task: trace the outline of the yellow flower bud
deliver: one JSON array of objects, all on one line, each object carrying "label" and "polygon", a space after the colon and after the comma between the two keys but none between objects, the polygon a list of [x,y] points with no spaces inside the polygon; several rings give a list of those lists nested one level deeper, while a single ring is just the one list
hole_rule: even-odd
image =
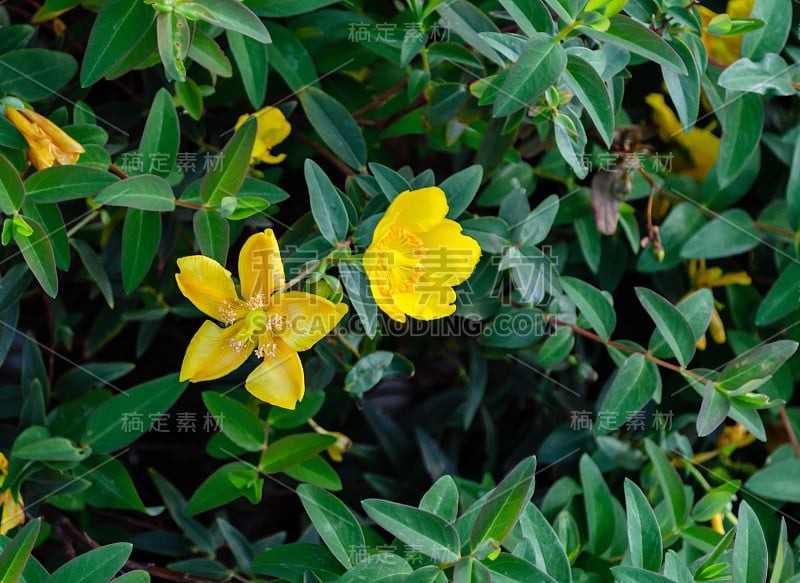
[{"label": "yellow flower bud", "polygon": [[6,117],[24,137],[29,146],[27,156],[32,165],[39,170],[51,167],[55,165],[66,165],[75,164],[80,156],[85,150],[79,143],[65,133],[62,129],[45,117],[31,110],[13,108],[7,105],[5,111]]}]

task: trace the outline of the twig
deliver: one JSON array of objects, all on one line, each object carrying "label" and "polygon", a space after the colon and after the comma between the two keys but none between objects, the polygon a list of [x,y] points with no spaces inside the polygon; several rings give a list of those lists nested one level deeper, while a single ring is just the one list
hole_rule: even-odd
[{"label": "twig", "polygon": [[780,415],[782,423],[788,435],[790,441],[794,450],[796,457],[800,458],[800,444],[794,431],[790,421],[786,412],[785,406],[781,406],[780,411]]},{"label": "twig", "polygon": [[301,132],[296,130],[292,134],[303,143],[309,146],[331,163],[346,176],[353,176],[357,173],[341,161],[338,157],[325,147],[317,143]]}]

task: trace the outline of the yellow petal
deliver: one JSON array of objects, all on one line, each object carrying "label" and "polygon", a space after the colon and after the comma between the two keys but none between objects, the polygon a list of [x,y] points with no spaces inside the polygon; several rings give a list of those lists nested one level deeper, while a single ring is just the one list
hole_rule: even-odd
[{"label": "yellow petal", "polygon": [[8,471],[8,461],[5,455],[1,453],[0,454],[0,477],[7,475]]},{"label": "yellow petal", "polygon": [[703,334],[696,344],[697,349],[703,351],[706,349],[707,345],[707,338],[705,334]]},{"label": "yellow petal", "polygon": [[677,141],[681,142],[684,136],[682,125],[673,111],[665,102],[664,95],[654,93],[646,96],[645,102],[653,108],[652,118],[659,130],[659,137],[663,142]]},{"label": "yellow petal", "polygon": [[683,145],[687,148],[694,167],[681,173],[701,181],[705,179],[711,168],[717,160],[719,153],[720,141],[718,137],[707,130],[698,128],[693,128],[683,141]]},{"label": "yellow petal", "polygon": [[289,347],[298,352],[307,350],[328,334],[339,322],[347,312],[348,308],[346,304],[334,304],[328,300],[319,296],[303,292],[288,292],[275,294],[271,299],[271,305],[268,311],[268,316],[275,314],[281,316],[282,322],[279,330],[274,331]]},{"label": "yellow petal", "polygon": [[266,107],[255,114],[257,118],[258,132],[257,130],[258,139],[263,141],[269,149],[282,142],[287,138],[291,131],[291,126],[280,110],[274,107]]},{"label": "yellow petal", "polygon": [[257,159],[265,163],[272,164],[278,164],[282,162],[286,158],[286,154],[282,153],[277,155],[272,155],[268,151],[260,155],[256,156]]},{"label": "yellow petal", "polygon": [[265,356],[263,362],[255,368],[247,378],[245,386],[249,392],[262,401],[287,409],[295,409],[296,403],[302,399],[304,394],[304,375],[299,355],[280,339],[276,337],[274,354]]},{"label": "yellow petal", "polygon": [[441,222],[449,211],[444,191],[437,187],[429,187],[421,189],[400,193],[392,202],[382,218],[376,226],[373,237],[373,243],[378,243],[387,234],[391,227],[397,225],[411,229],[417,232],[426,232]]},{"label": "yellow petal", "polygon": [[248,343],[237,350],[232,343],[238,334],[244,330],[246,326],[244,321],[240,321],[226,328],[221,328],[210,321],[205,321],[192,339],[186,351],[180,373],[180,381],[189,380],[193,382],[198,382],[218,379],[228,374],[243,364],[255,348],[255,343]]},{"label": "yellow petal", "polygon": [[439,286],[449,286],[458,285],[470,277],[481,255],[481,251],[477,242],[472,238],[462,234],[462,228],[457,222],[446,219],[427,232],[420,234],[424,247],[424,255],[422,261],[424,270],[421,280]]},{"label": "yellow petal", "polygon": [[272,229],[267,229],[263,232],[251,235],[244,244],[239,256],[239,274],[242,296],[248,301],[255,305],[265,305],[272,293],[284,287],[285,283],[283,266],[277,241]]},{"label": "yellow petal", "polygon": [[250,116],[250,114],[242,114],[238,119],[234,127],[234,130],[238,130]]},{"label": "yellow petal", "polygon": [[724,344],[726,341],[726,334],[723,322],[715,306],[713,309],[709,326],[709,330],[715,343],[720,344]]},{"label": "yellow petal", "polygon": [[15,527],[24,523],[25,517],[23,509],[24,503],[20,495],[18,502],[14,500],[11,491],[5,490],[0,498],[0,504],[2,504],[2,522],[0,522],[0,534],[5,535]]},{"label": "yellow petal", "polygon": [[406,316],[395,304],[394,300],[391,295],[387,295],[381,291],[382,288],[378,285],[371,283],[370,288],[374,299],[378,307],[391,318],[396,321],[402,323],[406,323]]},{"label": "yellow petal", "polygon": [[453,303],[457,296],[451,287],[438,287],[420,284],[415,291],[396,294],[392,297],[398,309],[412,317],[422,320],[430,320],[442,318],[451,315],[456,309]]},{"label": "yellow petal", "polygon": [[210,317],[223,322],[230,323],[246,315],[247,309],[243,302],[237,296],[230,272],[214,260],[205,256],[197,255],[180,258],[177,262],[180,273],[176,274],[176,280],[181,291],[198,309]]},{"label": "yellow petal", "polygon": [[714,287],[732,285],[741,285],[748,286],[753,282],[747,272],[743,271],[733,273],[730,273],[722,275],[713,281],[711,285]]}]

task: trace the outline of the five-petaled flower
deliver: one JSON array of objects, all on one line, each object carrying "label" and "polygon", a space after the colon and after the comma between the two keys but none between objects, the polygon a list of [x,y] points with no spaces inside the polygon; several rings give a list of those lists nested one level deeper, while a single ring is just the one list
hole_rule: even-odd
[{"label": "five-petaled flower", "polygon": [[257,121],[257,133],[251,157],[251,165],[258,161],[270,164],[277,164],[283,161],[286,156],[285,152],[278,155],[272,155],[270,150],[285,140],[291,132],[291,126],[279,108],[268,106],[253,114],[245,114],[239,117],[234,129],[238,130],[250,117],[255,116]]},{"label": "five-petaled flower", "polygon": [[[704,259],[690,260],[688,270],[692,292],[704,288],[720,287],[730,285],[751,285],[751,279],[749,275],[743,271],[725,274],[721,268],[717,267],[708,268]],[[713,341],[718,344],[723,344],[727,340],[724,326],[718,310],[723,305],[714,300],[709,328]],[[704,350],[707,342],[704,334],[696,345],[700,350]]]},{"label": "five-petaled flower", "polygon": [[264,360],[247,376],[245,388],[260,400],[288,409],[294,409],[297,401],[303,398],[305,387],[303,370],[298,352],[310,349],[336,326],[348,309],[345,304],[335,304],[321,297],[309,293],[284,291],[285,279],[279,248],[273,231],[269,229],[249,237],[242,247],[238,262],[241,299],[237,293],[231,273],[213,259],[200,255],[178,258],[179,273],[175,276],[180,290],[201,312],[227,325],[223,328],[210,321],[204,322],[189,344],[181,368],[180,379],[198,382],[220,378],[241,366],[251,353]]},{"label": "five-petaled flower", "polygon": [[671,108],[666,103],[663,95],[654,93],[647,96],[646,101],[653,109],[653,122],[658,126],[660,139],[667,144],[675,143],[679,147],[674,160],[672,169],[675,173],[687,176],[703,181],[713,165],[717,160],[719,153],[720,139],[709,130],[695,127],[685,133],[682,125]]},{"label": "five-petaled flower", "polygon": [[402,192],[394,199],[375,228],[372,241],[363,258],[364,267],[370,282],[371,291],[379,307],[394,320],[405,323],[406,315],[423,320],[432,320],[448,316],[454,312],[456,295],[452,288],[470,277],[481,255],[480,248],[475,240],[463,234],[461,226],[455,221],[445,218],[449,210],[445,194],[438,186]]},{"label": "five-petaled flower", "polygon": [[34,111],[25,109],[16,109],[6,104],[5,111],[6,117],[22,135],[28,144],[27,156],[31,163],[38,171],[56,165],[66,165],[75,164],[84,150],[81,145],[50,120]]},{"label": "five-petaled flower", "polygon": [[5,535],[15,527],[24,523],[25,517],[23,509],[24,503],[20,494],[16,500],[9,489],[2,490],[6,478],[8,473],[8,461],[4,454],[0,453],[0,506],[2,506],[2,516],[0,524],[0,534]]}]

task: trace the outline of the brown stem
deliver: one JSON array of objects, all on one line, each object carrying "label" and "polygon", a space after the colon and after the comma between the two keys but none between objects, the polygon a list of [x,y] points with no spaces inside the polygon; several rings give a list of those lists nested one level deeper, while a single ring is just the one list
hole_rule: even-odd
[{"label": "brown stem", "polygon": [[408,83],[408,77],[406,77],[388,89],[383,93],[374,97],[368,104],[357,110],[352,114],[354,118],[358,119],[362,115],[386,103],[390,97],[391,97]]},{"label": "brown stem", "polygon": [[786,412],[785,406],[781,406],[780,411],[780,415],[782,423],[788,435],[790,441],[794,450],[796,457],[800,458],[800,444],[796,435]]},{"label": "brown stem", "polygon": [[112,163],[112,164],[109,165],[109,171],[116,175],[123,180],[129,178],[129,175],[119,168],[119,167]]},{"label": "brown stem", "polygon": [[710,380],[692,371],[679,366],[656,357],[647,351],[640,350],[610,339],[606,341],[596,334],[572,324],[561,321],[551,316],[546,316],[546,319],[555,324],[561,326],[568,326],[577,334],[583,336],[601,344],[605,345],[630,353],[641,354],[646,359],[660,366],[691,377],[705,384]]},{"label": "brown stem", "polygon": [[293,133],[294,137],[298,138],[299,140],[313,149],[339,169],[345,176],[353,176],[357,173],[344,163],[328,149],[311,139],[300,131],[295,130]]},{"label": "brown stem", "polygon": [[[284,288],[288,290],[319,268],[322,264],[330,255],[330,254],[316,261],[288,282],[286,284]],[[351,238],[348,238],[336,245],[336,249],[343,249],[348,247],[351,243]]]}]

